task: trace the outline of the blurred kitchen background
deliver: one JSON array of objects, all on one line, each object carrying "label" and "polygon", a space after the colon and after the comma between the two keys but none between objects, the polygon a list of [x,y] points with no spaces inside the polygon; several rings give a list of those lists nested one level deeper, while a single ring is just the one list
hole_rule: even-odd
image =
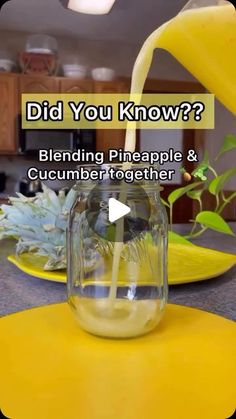
[{"label": "blurred kitchen background", "polygon": [[[139,50],[147,36],[160,25],[177,14],[185,4],[185,0],[116,0],[110,13],[106,15],[86,15],[67,9],[67,0],[11,0],[4,5],[0,12],[0,202],[4,202],[8,196],[20,190],[31,195],[40,188],[39,184],[30,184],[25,177],[27,168],[34,165],[40,168],[37,158],[37,149],[41,147],[60,149],[84,148],[88,150],[106,150],[111,147],[122,147],[124,143],[124,131],[120,130],[111,131],[100,130],[96,132],[80,130],[78,125],[78,131],[47,131],[37,132],[21,130],[20,93],[46,93],[115,92],[129,92],[132,69]],[[214,158],[225,135],[236,133],[236,118],[217,102],[216,107],[216,123],[215,130],[196,131],[192,130],[161,130],[137,132],[137,150],[162,150],[171,147],[184,152],[191,148],[195,148],[201,158],[205,149],[209,150],[210,158]],[[151,70],[145,88],[145,92],[190,92],[205,92],[204,88],[167,52],[160,50],[155,55]],[[175,222],[186,222],[192,217],[195,210],[193,201],[185,197],[175,208]],[[230,152],[216,164],[216,169],[220,172],[236,165],[236,152]],[[175,181],[165,185],[165,196],[174,188],[185,184],[177,166]],[[228,220],[236,220],[236,208],[235,201],[224,215]],[[56,190],[70,185],[52,181],[49,186]],[[226,185],[226,191],[236,190],[236,178]],[[210,209],[213,205],[211,195],[206,195],[205,199]],[[186,170],[192,171],[195,166],[185,163]],[[60,163],[55,163],[56,168],[60,168]],[[47,164],[40,165],[47,169]],[[52,168],[51,162],[48,167]]]}]

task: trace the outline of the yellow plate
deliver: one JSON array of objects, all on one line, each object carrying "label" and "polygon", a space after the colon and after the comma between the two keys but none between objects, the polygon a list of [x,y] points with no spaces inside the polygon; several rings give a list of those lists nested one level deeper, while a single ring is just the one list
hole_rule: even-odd
[{"label": "yellow plate", "polygon": [[8,260],[15,265],[22,271],[34,277],[45,279],[50,281],[66,283],[66,273],[64,270],[58,271],[47,271],[43,270],[43,267],[47,261],[47,257],[42,256],[38,256],[32,253],[24,253],[19,256],[13,254],[7,257]]},{"label": "yellow plate", "polygon": [[[204,280],[216,277],[224,273],[236,264],[236,255],[229,254],[201,247],[200,246],[171,243],[169,245],[169,263],[168,280],[170,285],[186,283]],[[8,260],[17,266],[21,270],[26,273],[36,277],[52,281],[62,282],[66,282],[66,275],[65,271],[44,271],[43,267],[46,262],[47,258],[45,257],[36,256],[30,253],[26,253],[18,257],[14,255],[9,255]],[[143,282],[139,285],[144,285],[149,282]],[[107,284],[102,281],[103,286]]]},{"label": "yellow plate", "polygon": [[134,419],[224,419],[230,417],[235,409],[236,391],[235,387],[236,365],[236,327],[233,322],[206,312],[174,305],[168,305],[165,317],[159,327],[154,332],[141,338],[126,340],[112,340],[97,338],[82,331],[75,321],[67,304],[58,304],[25,311],[0,319],[0,357],[1,363],[0,406],[5,416],[14,419],[107,419],[115,418]]}]

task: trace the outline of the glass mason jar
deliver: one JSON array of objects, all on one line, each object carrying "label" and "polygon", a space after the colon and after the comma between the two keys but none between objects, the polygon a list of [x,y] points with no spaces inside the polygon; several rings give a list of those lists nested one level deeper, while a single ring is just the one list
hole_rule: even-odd
[{"label": "glass mason jar", "polygon": [[[168,294],[167,275],[167,217],[165,209],[160,199],[160,187],[158,183],[153,181],[142,181],[129,184],[122,181],[111,181],[106,175],[104,180],[97,183],[93,181],[81,182],[78,186],[78,196],[70,214],[67,241],[68,291],[68,301],[80,324],[83,329],[93,334],[106,337],[119,338],[127,338],[141,335],[150,331],[156,327],[162,317]],[[115,222],[109,221],[111,215],[116,217],[119,210],[120,204],[130,207],[130,213],[119,219]],[[116,172],[122,165],[104,165],[99,168],[90,166],[89,170],[101,170],[105,168],[105,173],[112,167]],[[139,170],[145,167],[140,165],[132,165],[133,171]],[[110,207],[110,202],[115,203],[115,207]]]}]

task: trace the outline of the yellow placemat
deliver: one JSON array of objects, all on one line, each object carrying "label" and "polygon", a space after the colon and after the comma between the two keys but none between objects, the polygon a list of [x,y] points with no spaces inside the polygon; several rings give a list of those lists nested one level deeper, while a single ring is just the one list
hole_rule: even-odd
[{"label": "yellow placemat", "polygon": [[[168,271],[168,280],[170,285],[175,284],[187,283],[197,281],[204,280],[218,276],[227,271],[236,264],[236,255],[229,254],[201,247],[193,245],[189,245],[170,243],[168,253],[169,264]],[[14,255],[9,256],[8,260],[14,264],[23,271],[33,276],[51,281],[66,282],[66,275],[65,271],[44,271],[43,267],[47,259],[43,257],[36,256],[30,253],[26,253],[18,257]],[[150,283],[145,279],[145,275],[143,275],[143,280],[139,285],[146,285]],[[109,282],[104,281],[100,283],[104,285],[109,285]],[[88,278],[88,284],[90,283]]]},{"label": "yellow placemat", "polygon": [[14,419],[147,419],[224,419],[230,417],[234,411],[236,399],[235,381],[236,371],[236,327],[233,322],[206,312],[174,305],[168,305],[165,317],[157,329],[152,333],[140,338],[128,340],[110,340],[94,337],[82,331],[75,321],[67,304],[59,304],[26,311],[0,319],[0,357],[1,367],[0,406],[5,416]]}]

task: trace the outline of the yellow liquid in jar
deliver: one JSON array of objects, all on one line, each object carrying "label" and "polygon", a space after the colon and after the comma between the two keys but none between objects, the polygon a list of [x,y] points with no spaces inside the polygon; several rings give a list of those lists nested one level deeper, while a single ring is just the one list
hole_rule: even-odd
[{"label": "yellow liquid in jar", "polygon": [[75,296],[77,297],[71,297],[70,303],[75,313],[81,327],[85,330],[93,334],[105,337],[116,338],[125,338],[138,336],[149,332],[158,324],[162,316],[161,304],[160,300],[136,300],[120,299],[116,298],[111,309],[110,303],[108,298],[84,298]]}]

